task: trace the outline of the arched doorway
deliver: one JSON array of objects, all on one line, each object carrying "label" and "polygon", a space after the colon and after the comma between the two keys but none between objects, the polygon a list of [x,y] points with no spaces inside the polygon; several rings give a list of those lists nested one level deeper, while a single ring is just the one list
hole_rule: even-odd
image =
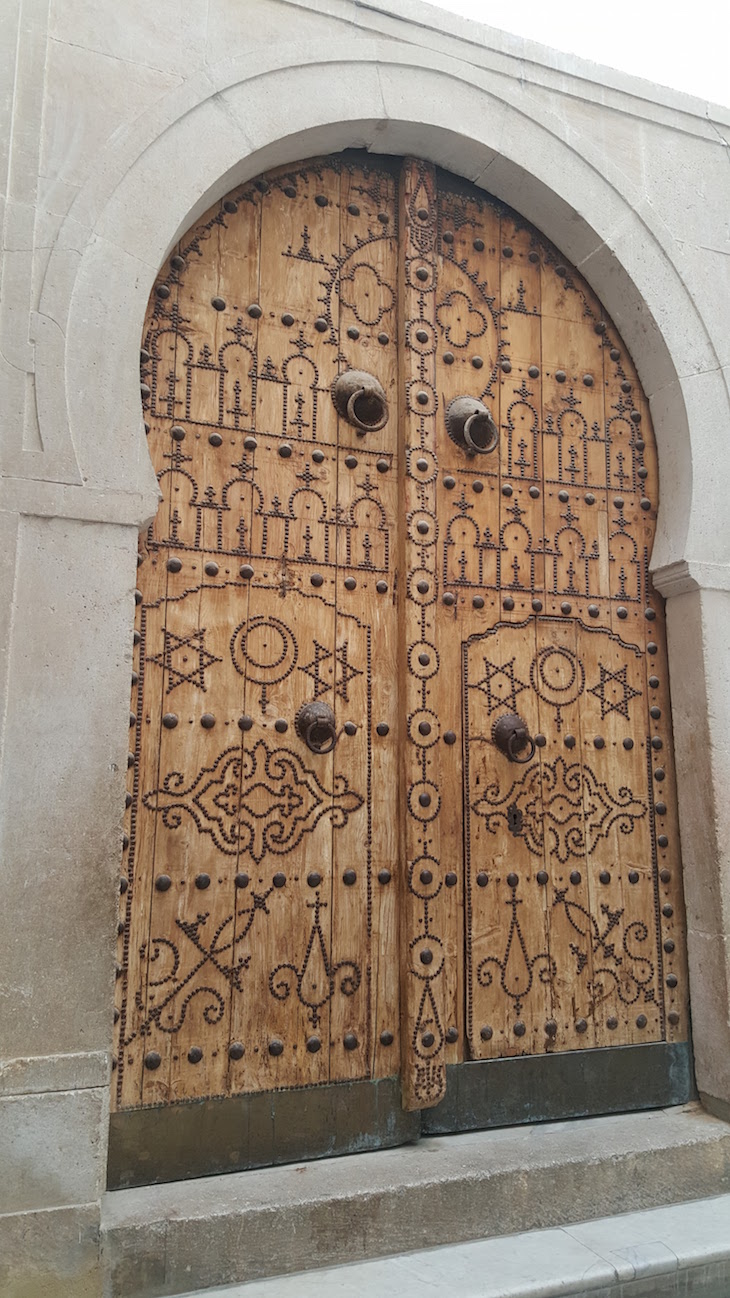
[{"label": "arched doorway", "polygon": [[[538,231],[494,199],[426,163],[343,155],[270,174],[229,194],[180,241],[160,274],[150,302],[142,351],[142,396],[164,502],[141,545],[127,835],[121,900],[118,1023],[112,1156],[116,1184],[279,1161],[415,1138],[421,1110],[431,1131],[681,1101],[689,1080],[684,930],[662,606],[647,575],[659,488],[650,413],[629,356],[590,288]],[[353,371],[371,375],[342,393],[334,380]]]}]

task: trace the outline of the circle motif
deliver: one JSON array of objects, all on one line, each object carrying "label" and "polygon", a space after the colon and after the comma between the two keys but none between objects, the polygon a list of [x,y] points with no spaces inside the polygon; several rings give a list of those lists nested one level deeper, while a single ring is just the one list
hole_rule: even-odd
[{"label": "circle motif", "polygon": [[432,678],[439,671],[439,656],[435,645],[425,640],[420,640],[411,645],[408,652],[408,660],[409,672],[419,679],[424,680]]},{"label": "circle motif", "polygon": [[578,657],[571,651],[561,646],[545,646],[534,656],[530,669],[530,677],[533,688],[542,700],[558,708],[575,702],[583,692],[585,685],[585,671]]},{"label": "circle motif", "polygon": [[272,617],[256,616],[239,624],[233,632],[230,643],[230,651],[234,666],[241,676],[245,674],[252,683],[265,689],[284,679],[296,665],[298,653],[296,642],[289,628],[280,620]]},{"label": "circle motif", "polygon": [[436,593],[431,573],[427,569],[415,568],[408,576],[408,596],[416,603],[420,605],[427,605],[433,603],[436,597]]},{"label": "circle motif", "polygon": [[[424,708],[417,710],[410,714],[408,721],[409,736],[412,742],[422,748],[429,748],[438,742],[440,735],[439,719],[436,713],[429,709]],[[423,725],[424,730],[420,729]]]},{"label": "circle motif", "polygon": [[[423,780],[412,785],[408,794],[408,805],[411,815],[416,819],[422,822],[430,822],[438,815],[440,808],[440,795],[437,786],[431,781]],[[428,802],[425,806],[420,800],[428,798]]]},{"label": "circle motif", "polygon": [[[444,960],[443,947],[439,939],[431,935],[425,935],[413,939],[410,948],[411,972],[420,979],[436,977],[442,971]],[[425,953],[426,961],[421,958]]]}]

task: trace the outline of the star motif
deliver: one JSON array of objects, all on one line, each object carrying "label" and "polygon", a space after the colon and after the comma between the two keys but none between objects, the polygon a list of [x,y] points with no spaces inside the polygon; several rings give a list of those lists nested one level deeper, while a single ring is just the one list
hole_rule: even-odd
[{"label": "star motif", "polygon": [[587,691],[599,699],[601,707],[601,721],[611,713],[616,713],[628,720],[629,716],[628,706],[631,699],[639,696],[641,692],[629,685],[627,681],[627,666],[625,665],[614,673],[599,663],[600,680]]},{"label": "star motif", "polygon": [[313,680],[316,700],[334,685],[336,694],[345,702],[349,701],[348,691],[349,683],[355,676],[363,675],[362,671],[352,666],[348,659],[348,641],[343,642],[335,651],[335,681],[331,680],[333,669],[331,665],[323,675],[322,666],[333,658],[333,653],[314,640],[314,657],[309,663],[299,668]]},{"label": "star motif", "polygon": [[205,627],[192,632],[187,636],[180,637],[168,630],[164,629],[164,647],[161,654],[147,656],[147,661],[155,663],[167,671],[167,694],[182,683],[190,683],[205,692],[206,688],[204,673],[209,666],[223,660],[206,650],[204,645]]},{"label": "star motif", "polygon": [[497,706],[508,706],[515,710],[517,694],[527,688],[525,684],[515,677],[515,656],[503,665],[496,665],[484,658],[485,673],[481,680],[475,682],[474,687],[479,689],[486,694],[489,713]]},{"label": "star motif", "polygon": [[[331,681],[323,678],[321,671],[322,665],[332,658],[332,653],[315,640],[314,645],[314,658],[307,664],[298,668],[311,678],[314,684],[314,694],[315,700],[331,688]],[[330,666],[329,675],[333,672]]]}]

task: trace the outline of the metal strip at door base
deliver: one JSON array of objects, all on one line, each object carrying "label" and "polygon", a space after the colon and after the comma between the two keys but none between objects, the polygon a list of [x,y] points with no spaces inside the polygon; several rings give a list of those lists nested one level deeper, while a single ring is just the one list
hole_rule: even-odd
[{"label": "metal strip at door base", "polygon": [[119,1189],[394,1147],[431,1135],[682,1104],[695,1096],[690,1046],[684,1041],[465,1063],[447,1068],[447,1097],[432,1110],[406,1112],[401,1109],[398,1077],[192,1101],[114,1113],[111,1119],[108,1189]]}]

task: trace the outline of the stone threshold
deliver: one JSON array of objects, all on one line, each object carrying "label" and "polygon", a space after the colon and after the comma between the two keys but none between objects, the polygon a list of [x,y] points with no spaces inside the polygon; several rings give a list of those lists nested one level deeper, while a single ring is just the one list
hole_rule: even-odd
[{"label": "stone threshold", "polygon": [[432,1249],[369,1262],[357,1263],[206,1291],[206,1298],[455,1298],[566,1298],[684,1298],[689,1294],[706,1298],[726,1298],[730,1291],[730,1194],[563,1227]]},{"label": "stone threshold", "polygon": [[[723,1195],[730,1193],[730,1126],[692,1103],[678,1108],[423,1139],[412,1146],[327,1160],[106,1193],[102,1205],[102,1240],[106,1298],[160,1298],[243,1284],[247,1298],[256,1296],[249,1282],[377,1259],[402,1254],[477,1241],[474,1248],[515,1246],[502,1237],[530,1231],[532,1239],[567,1224]],[[284,1290],[282,1278],[260,1294],[305,1293],[301,1274],[298,1289]],[[563,1289],[505,1289],[504,1294],[571,1293]],[[580,1292],[601,1294],[600,1285],[585,1286]],[[406,1294],[401,1264],[397,1293]],[[725,1265],[723,1259],[711,1258],[708,1266]],[[451,1293],[462,1291],[453,1276]],[[674,1289],[645,1291],[671,1295]],[[730,1249],[730,1225],[724,1243]]]}]

